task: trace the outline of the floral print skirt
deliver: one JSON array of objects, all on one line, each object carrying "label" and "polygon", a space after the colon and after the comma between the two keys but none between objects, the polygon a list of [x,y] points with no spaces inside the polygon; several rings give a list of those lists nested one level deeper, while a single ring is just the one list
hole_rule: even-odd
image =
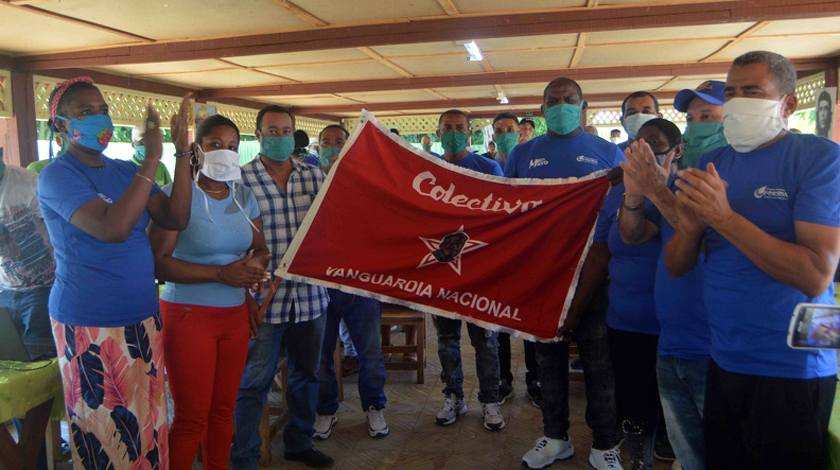
[{"label": "floral print skirt", "polygon": [[71,326],[52,320],[53,332],[58,352],[70,438],[70,445],[75,470],[168,470],[168,431],[165,387],[162,322],[159,313],[134,325],[110,328]]}]

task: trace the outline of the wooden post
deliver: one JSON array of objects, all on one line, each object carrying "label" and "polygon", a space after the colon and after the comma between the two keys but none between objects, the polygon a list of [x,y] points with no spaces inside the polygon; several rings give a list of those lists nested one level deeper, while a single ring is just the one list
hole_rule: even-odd
[{"label": "wooden post", "polygon": [[[838,68],[836,65],[825,70],[825,88],[838,87]],[[834,123],[832,140],[836,142],[840,142],[840,104],[835,102],[834,105],[833,115]]]},{"label": "wooden post", "polygon": [[5,140],[9,144],[4,153],[5,162],[25,168],[29,164],[38,160],[37,147],[37,131],[35,114],[34,87],[33,74],[26,72],[13,72],[11,74],[12,101],[14,114],[11,119],[3,119],[3,124],[0,124],[0,134],[5,134]]}]

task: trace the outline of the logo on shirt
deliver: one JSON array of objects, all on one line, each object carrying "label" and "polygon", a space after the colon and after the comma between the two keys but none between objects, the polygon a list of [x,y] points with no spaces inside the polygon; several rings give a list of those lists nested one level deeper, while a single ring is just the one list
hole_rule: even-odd
[{"label": "logo on shirt", "polygon": [[579,162],[586,163],[594,165],[598,165],[598,161],[594,158],[588,157],[581,155],[582,156],[578,156],[576,160]]},{"label": "logo on shirt", "polygon": [[529,163],[529,169],[548,165],[549,162],[544,158],[539,158],[537,159],[531,160]]},{"label": "logo on shirt", "polygon": [[767,199],[782,200],[786,201],[790,199],[785,189],[781,188],[768,188],[767,186],[763,186],[755,190],[754,195],[756,199]]},{"label": "logo on shirt", "polygon": [[417,268],[425,267],[437,263],[447,263],[459,276],[461,273],[461,255],[471,252],[489,245],[487,243],[471,239],[464,231],[464,227],[462,226],[458,231],[447,234],[441,239],[435,239],[419,237],[430,251],[421,261]]},{"label": "logo on shirt", "polygon": [[112,199],[102,193],[98,193],[99,197],[109,204],[113,204],[113,203]]}]

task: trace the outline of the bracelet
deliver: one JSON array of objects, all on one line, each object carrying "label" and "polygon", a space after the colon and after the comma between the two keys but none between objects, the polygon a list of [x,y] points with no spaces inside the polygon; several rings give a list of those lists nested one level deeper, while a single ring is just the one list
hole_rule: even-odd
[{"label": "bracelet", "polygon": [[626,195],[625,193],[622,203],[622,205],[626,210],[631,211],[637,211],[643,208],[644,206],[644,202],[641,204],[637,206],[628,206],[625,201],[626,201]]},{"label": "bracelet", "polygon": [[176,159],[186,156],[193,156],[194,154],[194,152],[191,148],[190,150],[183,152],[179,152],[181,153],[176,152],[174,155]]},{"label": "bracelet", "polygon": [[135,173],[135,176],[139,177],[147,181],[153,185],[154,186],[157,184],[151,179],[139,173]]},{"label": "bracelet", "polygon": [[221,265],[217,265],[216,274],[216,282],[221,282]]}]

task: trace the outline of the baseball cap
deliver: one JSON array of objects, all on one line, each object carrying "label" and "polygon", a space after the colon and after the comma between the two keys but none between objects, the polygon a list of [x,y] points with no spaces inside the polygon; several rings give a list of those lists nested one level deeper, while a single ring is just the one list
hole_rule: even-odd
[{"label": "baseball cap", "polygon": [[725,100],[724,94],[725,82],[720,81],[708,80],[699,85],[695,90],[685,89],[680,91],[676,96],[674,100],[674,106],[677,111],[686,112],[690,103],[696,96],[707,102],[716,105],[723,105]]}]

